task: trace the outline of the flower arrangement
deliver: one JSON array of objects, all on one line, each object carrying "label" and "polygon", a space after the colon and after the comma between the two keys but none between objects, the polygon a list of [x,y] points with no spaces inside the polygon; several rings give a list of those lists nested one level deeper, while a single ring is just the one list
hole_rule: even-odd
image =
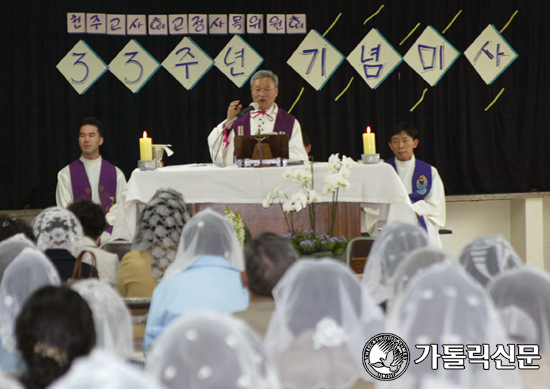
[{"label": "flower arrangement", "polygon": [[243,249],[245,244],[251,237],[250,231],[244,222],[240,214],[241,213],[231,211],[227,205],[225,208],[225,217],[231,224],[235,230],[240,247]]},{"label": "flower arrangement", "polygon": [[[347,245],[347,240],[344,236],[340,237],[333,237],[336,217],[338,196],[340,189],[346,190],[350,188],[349,178],[351,173],[350,166],[355,162],[350,158],[344,156],[340,159],[339,154],[333,154],[329,159],[328,171],[321,192],[326,195],[332,194],[330,226],[330,232],[316,233],[315,224],[315,204],[321,202],[319,194],[314,190],[313,169],[311,162],[306,162],[303,168],[295,169],[286,169],[283,174],[283,178],[301,184],[300,190],[292,195],[285,194],[279,187],[268,193],[267,197],[262,203],[264,208],[269,208],[273,203],[277,202],[281,208],[284,216],[288,231],[284,236],[290,239],[297,251],[302,255],[309,255],[320,252],[330,251],[335,257],[343,254]],[[295,230],[293,214],[307,208],[309,212],[310,230]]]}]

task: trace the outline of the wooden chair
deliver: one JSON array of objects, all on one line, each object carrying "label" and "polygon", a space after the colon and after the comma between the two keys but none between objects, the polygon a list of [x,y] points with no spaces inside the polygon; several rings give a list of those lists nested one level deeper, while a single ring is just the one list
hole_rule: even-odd
[{"label": "wooden chair", "polygon": [[364,237],[356,237],[349,241],[346,250],[346,264],[351,267],[353,271],[357,274],[362,274],[371,248],[374,242],[375,238],[373,237]]},{"label": "wooden chair", "polygon": [[151,301],[151,298],[144,298],[138,297],[136,298],[123,298],[124,302],[131,311],[133,328],[133,343],[135,355],[131,362],[139,367],[143,367],[142,365],[144,362],[143,346],[145,327],[146,317],[148,313]]}]

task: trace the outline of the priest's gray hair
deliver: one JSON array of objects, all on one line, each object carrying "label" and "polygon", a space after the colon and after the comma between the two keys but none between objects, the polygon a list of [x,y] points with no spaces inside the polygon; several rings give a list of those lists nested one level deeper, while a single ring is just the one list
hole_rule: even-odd
[{"label": "priest's gray hair", "polygon": [[269,77],[270,78],[274,81],[275,87],[277,88],[279,84],[278,76],[276,74],[269,70],[261,70],[257,72],[251,77],[250,84],[250,85],[252,89],[254,83],[257,79]]}]

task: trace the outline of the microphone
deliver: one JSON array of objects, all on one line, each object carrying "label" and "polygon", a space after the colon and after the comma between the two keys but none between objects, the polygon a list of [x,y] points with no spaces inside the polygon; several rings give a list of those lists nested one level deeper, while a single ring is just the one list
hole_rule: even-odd
[{"label": "microphone", "polygon": [[232,119],[227,123],[226,122],[225,128],[229,130],[233,122],[242,117],[248,113],[256,109],[258,109],[259,105],[257,103],[253,102],[252,102],[247,108],[243,109]]}]

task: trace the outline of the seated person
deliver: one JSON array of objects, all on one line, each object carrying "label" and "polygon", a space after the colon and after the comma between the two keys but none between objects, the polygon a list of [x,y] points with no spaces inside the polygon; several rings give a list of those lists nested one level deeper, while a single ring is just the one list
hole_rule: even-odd
[{"label": "seated person", "polygon": [[[62,281],[66,282],[73,277],[73,273],[77,262],[77,257],[82,254],[84,247],[84,236],[82,227],[77,217],[69,210],[58,207],[50,207],[41,212],[33,221],[33,227],[34,233],[37,238],[37,247],[44,252],[51,260],[58,271]],[[81,276],[85,278],[92,277],[97,277],[97,269],[93,266],[86,263],[81,263]]]},{"label": "seated person", "polygon": [[216,312],[202,311],[175,320],[160,337],[148,355],[146,370],[156,377],[169,389],[192,388],[196,389],[219,388],[250,388],[277,389],[281,388],[278,381],[276,372],[265,352],[261,341],[244,322]]},{"label": "seated person", "polygon": [[127,253],[122,259],[120,265],[116,282],[116,289],[122,297],[151,297],[154,289],[162,278],[167,267],[174,261],[182,230],[190,217],[182,194],[172,189],[163,188],[158,190],[148,203],[141,214],[137,231],[132,246],[133,250]]},{"label": "seated person", "polygon": [[166,271],[163,280],[154,291],[147,320],[144,343],[144,349],[147,350],[168,324],[177,317],[202,309],[208,309],[223,313],[232,313],[246,309],[249,301],[248,292],[242,283],[241,272],[245,271],[243,256],[233,227],[225,217],[209,209],[207,209],[196,214],[185,226],[182,232],[175,260]]},{"label": "seated person", "polygon": [[0,242],[0,282],[2,281],[3,275],[7,267],[23,249],[28,248],[32,248],[36,249],[35,243],[28,239],[23,233],[20,233],[15,235]]},{"label": "seated person", "polygon": [[5,213],[0,213],[0,242],[16,234],[21,233],[25,234],[27,238],[36,243],[36,239],[33,233],[32,228],[28,224],[21,220],[17,218],[11,217]]},{"label": "seated person", "polygon": [[[44,254],[35,248],[23,248],[15,257],[5,269],[0,285],[0,371],[15,373],[21,373],[24,369],[24,364],[16,350],[16,320],[21,311],[21,307],[33,292],[45,285],[60,285],[60,280],[56,270],[52,264]],[[15,249],[14,244],[2,245],[4,249],[8,248]]]},{"label": "seated person", "polygon": [[26,388],[45,388],[68,371],[76,358],[89,354],[94,346],[96,339],[92,312],[83,298],[76,292],[65,286],[46,286],[36,291],[25,303],[17,320],[16,327],[17,346],[25,362],[27,369],[20,379]]},{"label": "seated person", "polygon": [[436,168],[424,162],[415,159],[414,150],[419,144],[417,128],[406,123],[399,123],[392,128],[388,135],[390,140],[389,145],[395,156],[385,161],[393,166],[401,180],[411,200],[413,209],[417,215],[419,225],[425,229],[434,245],[441,247],[441,241],[439,235],[439,229],[445,226],[446,218],[446,210],[444,186]]},{"label": "seated person", "polygon": [[[84,231],[84,245],[86,250],[93,253],[95,256],[99,279],[109,284],[114,286],[119,266],[119,260],[117,255],[98,248],[101,234],[105,231],[107,224],[101,206],[87,199],[79,199],[69,205],[67,209],[74,213],[81,223]],[[83,262],[92,264],[89,254],[83,257]]]},{"label": "seated person", "polygon": [[291,266],[273,290],[275,309],[264,340],[267,353],[273,360],[278,371],[282,388],[349,388],[368,385],[375,380],[365,371],[361,355],[366,342],[372,337],[384,331],[385,321],[383,313],[370,296],[361,286],[352,270],[336,260],[326,258],[322,259],[300,259]]},{"label": "seated person", "polygon": [[[76,199],[85,198],[101,205],[109,224],[113,225],[116,215],[116,208],[122,199],[122,195],[126,187],[126,182],[124,174],[121,170],[102,158],[99,151],[100,146],[104,143],[103,132],[103,125],[97,118],[89,117],[80,122],[78,142],[82,153],[79,158],[59,171],[56,193],[57,206],[65,208]],[[110,235],[111,226],[108,230]]]},{"label": "seated person", "polygon": [[252,98],[255,104],[255,109],[241,117],[237,116],[243,107],[239,100],[233,101],[228,105],[227,118],[214,129],[208,137],[208,141],[211,157],[215,163],[222,162],[228,165],[235,164],[234,157],[234,145],[235,131],[239,126],[243,126],[244,135],[253,135],[277,132],[285,132],[289,137],[289,161],[306,161],[308,157],[303,144],[301,128],[299,122],[294,117],[277,106],[275,100],[278,95],[278,77],[270,70],[260,70],[252,76],[250,82]]},{"label": "seated person", "polygon": [[248,288],[250,295],[250,304],[246,310],[234,313],[233,316],[241,319],[246,322],[263,337],[267,329],[273,311],[275,307],[272,292],[274,287],[287,270],[299,258],[296,250],[289,240],[272,233],[267,232],[248,242],[245,247],[244,252],[246,272],[244,276],[245,284]]}]

